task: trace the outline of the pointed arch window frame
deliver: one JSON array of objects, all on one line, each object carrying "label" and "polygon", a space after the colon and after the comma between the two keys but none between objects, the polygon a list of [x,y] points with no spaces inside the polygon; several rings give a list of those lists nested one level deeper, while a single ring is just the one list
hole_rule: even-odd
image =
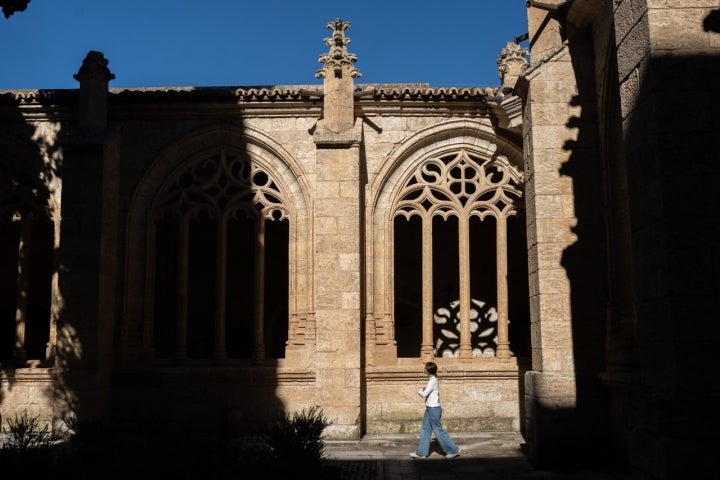
[{"label": "pointed arch window frame", "polygon": [[[368,250],[370,260],[367,278],[368,288],[366,323],[367,350],[368,364],[377,366],[394,364],[399,361],[395,336],[394,299],[394,254],[395,244],[393,224],[397,199],[411,173],[428,158],[444,156],[463,149],[476,158],[499,162],[511,171],[516,184],[519,197],[515,203],[517,209],[524,209],[524,191],[523,150],[513,142],[498,136],[492,127],[480,121],[470,120],[456,120],[421,130],[394,151],[392,156],[368,187],[369,197],[374,199],[368,205]],[[507,318],[498,333],[504,338],[493,359],[506,362],[513,358],[507,340]],[[424,338],[420,358],[426,361],[434,357],[432,341]],[[425,306],[423,316],[424,331],[431,330],[432,322],[432,309]],[[473,360],[472,349],[464,345],[460,360]],[[507,278],[503,278],[505,289],[499,302],[507,302]],[[500,263],[507,264],[507,252],[501,252]],[[498,229],[498,236],[506,234],[504,230]],[[462,326],[466,333],[462,336],[468,337],[467,326]]]}]

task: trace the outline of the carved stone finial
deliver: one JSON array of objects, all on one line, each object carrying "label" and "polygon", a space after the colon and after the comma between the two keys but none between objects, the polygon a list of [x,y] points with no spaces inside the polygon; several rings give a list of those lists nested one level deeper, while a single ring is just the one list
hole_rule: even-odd
[{"label": "carved stone finial", "polygon": [[103,81],[107,82],[111,80],[115,79],[115,75],[111,73],[107,66],[109,62],[100,51],[89,51],[83,61],[83,63],[77,74],[72,77],[82,83],[85,78],[94,77],[98,77]]},{"label": "carved stone finial", "polygon": [[508,42],[501,52],[497,59],[498,67],[498,75],[501,80],[503,88],[507,87],[513,89],[517,80],[520,75],[528,66],[528,62],[525,57],[528,55],[528,50],[514,42]]},{"label": "carved stone finial", "polygon": [[96,135],[105,131],[107,124],[108,96],[108,82],[116,77],[108,68],[108,61],[100,51],[90,51],[86,56],[80,69],[73,77],[80,83],[78,124],[82,132],[87,135]]},{"label": "carved stone finial", "polygon": [[348,53],[346,46],[350,44],[350,39],[345,37],[345,32],[350,26],[350,22],[343,22],[339,17],[337,19],[327,24],[327,28],[333,30],[332,37],[326,38],[322,41],[329,47],[329,52],[320,56],[318,61],[324,64],[323,68],[319,69],[316,73],[316,78],[325,78],[328,69],[332,69],[335,77],[340,78],[342,77],[343,66],[348,66],[350,69],[350,74],[353,79],[361,76],[361,73],[352,65],[357,59],[356,55]]}]

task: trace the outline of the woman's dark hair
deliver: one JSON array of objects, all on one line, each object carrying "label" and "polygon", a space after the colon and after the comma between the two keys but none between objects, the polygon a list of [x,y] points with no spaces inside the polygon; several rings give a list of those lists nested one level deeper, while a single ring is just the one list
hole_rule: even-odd
[{"label": "woman's dark hair", "polygon": [[437,365],[433,362],[427,362],[425,365],[425,369],[427,373],[432,375],[436,375],[437,369]]}]

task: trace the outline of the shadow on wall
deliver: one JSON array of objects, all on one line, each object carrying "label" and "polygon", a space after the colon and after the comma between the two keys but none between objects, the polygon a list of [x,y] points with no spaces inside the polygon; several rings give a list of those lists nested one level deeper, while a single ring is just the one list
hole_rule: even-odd
[{"label": "shadow on wall", "polygon": [[[77,353],[77,339],[65,329],[58,329],[57,319],[62,309],[61,296],[52,290],[58,271],[58,266],[54,259],[57,253],[57,221],[60,217],[59,204],[55,196],[63,161],[60,139],[65,134],[60,123],[38,123],[35,127],[26,121],[21,110],[22,104],[39,103],[51,95],[71,103],[73,95],[63,91],[40,90],[32,93],[17,94],[10,92],[0,94],[0,108],[3,112],[3,121],[0,127],[0,142],[3,146],[0,156],[0,364],[3,386],[0,390],[0,406],[15,398],[22,401],[23,389],[18,387],[26,382],[25,374],[54,384],[53,390],[59,393],[61,408],[68,408],[67,403],[72,397],[60,376],[56,376],[51,367],[63,362],[58,356],[58,350],[71,355]],[[29,406],[28,415],[40,417],[43,422],[51,420],[52,413],[40,406]],[[43,370],[15,370],[39,367]],[[56,343],[55,335],[62,340]],[[46,405],[52,404],[49,397]]]},{"label": "shadow on wall", "polygon": [[[717,139],[720,132],[716,106],[720,104],[720,94],[712,80],[720,77],[718,55],[692,56],[677,53],[653,56],[644,72],[633,71],[640,83],[635,102],[621,110],[618,77],[600,93],[606,97],[599,113],[593,66],[573,61],[579,93],[571,105],[581,107],[581,116],[571,118],[566,127],[578,129],[577,140],[564,145],[571,154],[559,173],[572,179],[577,223],[573,231],[578,240],[563,252],[562,263],[569,278],[575,379],[577,397],[575,410],[554,410],[535,404],[538,429],[558,438],[553,442],[535,444],[546,464],[613,464],[653,473],[659,469],[713,476],[716,453],[711,437],[718,423],[708,424],[708,414],[720,400],[720,394],[700,366],[716,363],[714,345],[720,344],[720,329],[711,314],[718,309],[720,250],[715,240],[720,234],[720,198],[717,193],[720,165],[717,161]],[[592,58],[588,41],[569,41],[572,59]],[[705,32],[720,32],[720,10],[713,10],[701,24]],[[605,381],[614,374],[629,379],[643,379],[643,383]],[[683,446],[683,455],[671,455],[667,445]],[[663,466],[647,463],[647,458],[666,458]]]},{"label": "shadow on wall", "polygon": [[[169,361],[160,365],[137,322],[129,326],[119,313],[125,288],[123,250],[115,241],[126,238],[127,216],[131,199],[159,153],[177,141],[177,124],[165,129],[147,129],[142,120],[133,122],[132,108],[144,114],[143,98],[126,100],[119,95],[109,94],[109,111],[115,102],[130,110],[121,127],[111,119],[104,134],[87,135],[77,129],[78,90],[49,90],[30,94],[7,93],[0,95],[2,118],[0,125],[0,287],[0,361],[2,384],[0,399],[3,414],[28,404],[28,414],[49,422],[72,416],[79,422],[114,419],[116,414],[141,423],[141,413],[161,426],[167,418],[187,427],[191,418],[218,420],[213,426],[258,421],[255,406],[264,405],[263,413],[282,411],[283,405],[275,395],[278,374],[275,361],[236,368],[218,368],[206,359],[179,366]],[[63,113],[57,121],[39,121],[31,127],[25,116],[25,104],[30,104],[39,118],[45,109],[55,115],[59,104]],[[137,155],[121,156],[120,144],[124,134],[138,141],[122,148],[139,145]],[[188,138],[206,125],[206,119],[181,122]],[[126,351],[141,352],[132,369],[120,369]],[[232,125],[233,137],[237,151],[246,148],[244,134]],[[282,356],[276,342],[266,342],[271,355]],[[227,137],[215,138],[218,151],[228,145]],[[266,308],[267,318],[278,318],[274,309]],[[62,178],[62,213],[58,197]],[[287,312],[285,316],[282,334],[287,335]],[[141,92],[136,95],[152,97],[155,92]],[[267,296],[278,295],[269,287]],[[127,346],[128,336],[136,343]]]},{"label": "shadow on wall", "polygon": [[[632,464],[648,471],[658,467],[645,459],[665,457],[667,471],[682,472],[698,478],[717,477],[717,437],[713,434],[720,425],[720,420],[712,413],[720,401],[717,382],[708,377],[706,368],[717,363],[717,347],[720,343],[720,328],[716,320],[720,295],[720,243],[720,211],[718,147],[720,128],[717,112],[720,96],[716,81],[720,76],[719,55],[689,56],[676,54],[653,57],[648,69],[652,75],[642,79],[638,103],[626,127],[629,190],[632,216],[636,287],[638,345],[643,359],[639,376],[644,379],[642,387],[632,392],[627,405],[628,444],[644,446],[630,452]],[[705,31],[720,32],[720,10],[715,10],[704,20]],[[713,35],[716,46],[720,37]]]},{"label": "shadow on wall", "polygon": [[703,23],[703,30],[707,32],[713,32],[720,33],[720,9],[715,9],[717,10],[712,10],[704,20]]}]

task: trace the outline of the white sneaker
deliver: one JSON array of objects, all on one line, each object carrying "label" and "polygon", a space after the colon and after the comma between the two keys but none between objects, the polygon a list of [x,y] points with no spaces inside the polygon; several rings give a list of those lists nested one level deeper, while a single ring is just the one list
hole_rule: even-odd
[{"label": "white sneaker", "polygon": [[411,452],[410,455],[413,458],[426,458],[423,456],[419,455],[415,452]]},{"label": "white sneaker", "polygon": [[459,450],[455,453],[451,454],[447,454],[446,457],[447,459],[451,459],[456,457],[460,455],[460,449],[457,449]]}]

